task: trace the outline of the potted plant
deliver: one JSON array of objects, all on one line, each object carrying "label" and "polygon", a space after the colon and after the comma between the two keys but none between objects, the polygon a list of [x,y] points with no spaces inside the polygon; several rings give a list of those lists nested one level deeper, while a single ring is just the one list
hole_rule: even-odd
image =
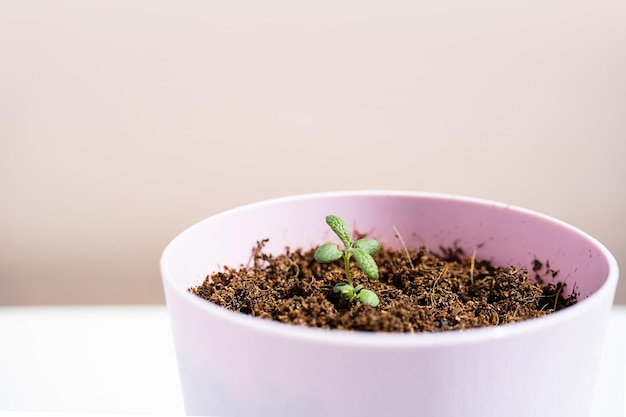
[{"label": "potted plant", "polygon": [[[175,342],[186,412],[193,415],[240,416],[499,416],[559,415],[583,417],[589,414],[605,324],[611,307],[618,278],[617,262],[602,244],[574,227],[538,213],[500,203],[472,198],[428,193],[389,191],[352,191],[295,196],[253,204],[215,215],[185,230],[168,245],[160,259],[163,284]],[[534,260],[545,260],[579,295],[577,304],[544,317],[496,327],[433,333],[405,334],[326,330],[284,324],[236,313],[203,300],[188,290],[225,266],[238,266],[249,261],[251,247],[260,239],[268,239],[264,250],[279,254],[287,247],[315,248],[332,239],[334,233],[319,222],[330,213],[368,229],[366,233],[385,245],[400,246],[395,230],[401,230],[406,247],[458,247],[470,253],[480,246],[483,257],[496,264],[532,269]]]}]

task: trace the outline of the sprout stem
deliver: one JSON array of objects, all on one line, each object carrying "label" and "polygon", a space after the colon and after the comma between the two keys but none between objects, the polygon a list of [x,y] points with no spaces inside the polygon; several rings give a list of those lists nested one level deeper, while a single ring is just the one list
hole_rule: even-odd
[{"label": "sprout stem", "polygon": [[347,281],[350,286],[353,286],[353,282],[351,277],[350,268],[350,254],[346,248],[346,250],[344,254],[344,262],[346,277]]}]

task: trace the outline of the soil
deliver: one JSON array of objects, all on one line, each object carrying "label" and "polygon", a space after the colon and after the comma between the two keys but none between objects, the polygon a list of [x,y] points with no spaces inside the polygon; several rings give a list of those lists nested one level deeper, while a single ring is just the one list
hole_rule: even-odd
[{"label": "soil", "polygon": [[441,248],[437,255],[424,246],[418,250],[382,248],[374,257],[379,268],[380,278],[376,281],[368,280],[355,263],[350,266],[355,286],[360,284],[378,294],[381,303],[375,308],[366,304],[341,300],[332,287],[346,279],[342,260],[329,264],[321,264],[314,260],[314,250],[291,250],[287,247],[282,255],[274,256],[263,252],[265,241],[260,241],[254,249],[250,265],[237,268],[225,267],[222,271],[208,276],[203,284],[189,290],[194,294],[225,308],[245,314],[286,323],[330,329],[381,332],[438,332],[500,325],[537,318],[577,303],[577,294],[572,289],[567,296],[564,283],[550,284],[559,273],[546,264],[535,259],[532,271],[492,265],[489,261],[475,259],[458,248]]}]

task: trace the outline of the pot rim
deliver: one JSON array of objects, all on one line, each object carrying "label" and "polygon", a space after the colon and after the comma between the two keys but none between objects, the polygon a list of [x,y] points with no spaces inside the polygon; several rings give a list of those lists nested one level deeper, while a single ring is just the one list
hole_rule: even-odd
[{"label": "pot rim", "polygon": [[[177,235],[166,247],[161,255],[160,266],[164,285],[170,286],[178,297],[185,299],[193,308],[223,321],[251,332],[269,333],[276,337],[288,339],[300,339],[311,343],[353,345],[371,348],[393,347],[398,348],[437,347],[455,344],[480,343],[505,338],[513,338],[559,326],[560,323],[572,321],[585,316],[588,311],[598,308],[598,304],[605,303],[608,297],[612,301],[619,277],[619,269],[616,259],[606,247],[596,239],[579,229],[554,217],[539,212],[514,205],[482,198],[454,194],[418,191],[390,190],[347,190],[310,193],[272,198],[239,206],[216,213],[190,226]],[[537,318],[498,326],[454,331],[415,333],[377,333],[314,328],[283,323],[235,312],[213,304],[192,294],[173,280],[167,266],[168,255],[174,242],[185,236],[195,225],[209,220],[216,221],[221,217],[260,207],[310,199],[328,198],[371,197],[386,197],[424,198],[459,201],[515,211],[529,215],[568,229],[595,246],[603,256],[608,267],[608,275],[604,283],[593,293],[568,308]]]}]

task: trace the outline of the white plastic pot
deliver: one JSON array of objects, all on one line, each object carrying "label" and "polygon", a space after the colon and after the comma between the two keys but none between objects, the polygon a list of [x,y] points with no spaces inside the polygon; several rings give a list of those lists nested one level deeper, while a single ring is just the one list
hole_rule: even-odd
[{"label": "white plastic pot", "polygon": [[[618,268],[615,259],[602,244],[576,228],[542,214],[495,202],[456,196],[414,192],[364,191],[315,194],[277,199],[241,207],[211,217],[185,230],[170,243],[162,255],[161,266],[164,289],[173,331],[186,410],[191,415],[268,417],[351,416],[504,417],[553,416],[584,417],[589,415],[604,332],[618,280]],[[496,264],[530,268],[533,260],[549,261],[551,268],[559,271],[557,278],[581,294],[578,304],[541,318],[491,328],[429,334],[381,334],[312,329],[250,317],[218,307],[188,292],[188,288],[199,285],[211,273],[227,265],[235,267],[246,263],[257,240],[270,238],[266,250],[280,254],[286,246],[310,248],[333,238],[323,219],[328,214],[340,215],[349,224],[391,246],[399,246],[392,226],[399,230],[408,246],[417,248],[424,243],[434,249],[456,244],[469,253],[481,244],[477,258],[488,259]]]}]

